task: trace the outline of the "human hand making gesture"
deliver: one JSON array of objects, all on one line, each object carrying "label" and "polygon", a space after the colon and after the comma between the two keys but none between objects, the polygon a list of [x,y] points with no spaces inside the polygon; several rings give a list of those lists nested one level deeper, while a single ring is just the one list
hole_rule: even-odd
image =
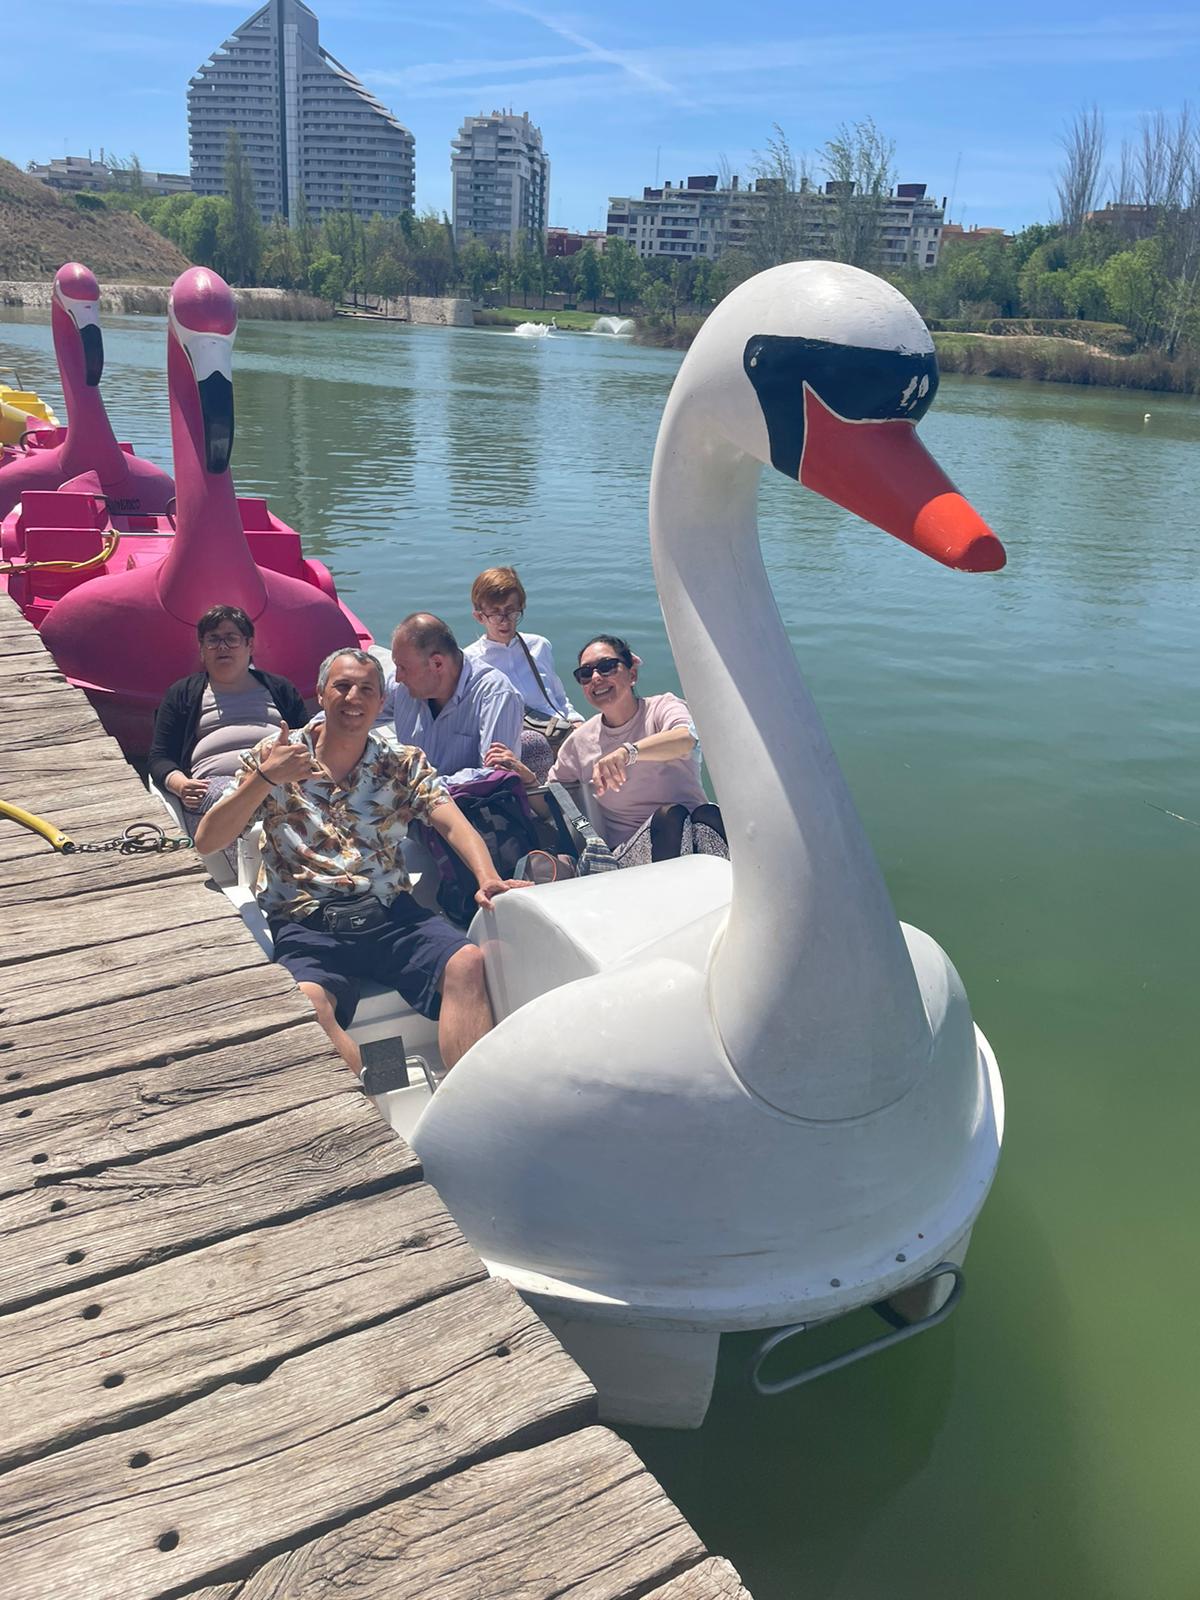
[{"label": "human hand making gesture", "polygon": [[290,731],[286,722],[281,722],[278,737],[260,760],[258,771],[271,786],[301,782],[318,772],[318,766],[305,745],[289,743]]}]

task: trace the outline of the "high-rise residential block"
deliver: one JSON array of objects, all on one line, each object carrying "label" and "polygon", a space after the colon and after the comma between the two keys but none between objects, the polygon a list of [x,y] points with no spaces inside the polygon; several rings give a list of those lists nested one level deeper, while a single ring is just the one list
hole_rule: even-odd
[{"label": "high-rise residential block", "polygon": [[[607,236],[626,240],[642,258],[663,256],[682,260],[716,259],[727,249],[746,245],[770,200],[772,179],[757,179],[752,187],[742,187],[735,176],[727,188],[719,188],[716,175],[691,176],[677,187],[645,188],[641,197],[610,197],[607,221]],[[926,195],[926,185],[905,183],[882,199],[878,241],[879,263],[884,269],[929,268],[937,264],[945,207]],[[836,237],[839,208],[848,198],[842,185],[832,181],[820,189],[806,187],[797,196],[805,249],[817,257],[828,254]]]},{"label": "high-rise residential block", "polygon": [[460,244],[473,237],[495,246],[512,247],[520,233],[541,236],[547,225],[550,163],[542,148],[542,134],[527,116],[500,111],[466,118],[452,146],[454,239]]},{"label": "high-rise residential block", "polygon": [[416,144],[411,133],[339,62],[319,45],[317,16],[300,0],[269,0],[226,39],[191,78],[187,94],[191,172],[194,189],[202,195],[222,195],[229,129],[236,130],[253,172],[256,197],[264,222],[279,214],[293,221],[306,209],[312,217],[347,208],[360,216],[395,216],[414,209]]}]

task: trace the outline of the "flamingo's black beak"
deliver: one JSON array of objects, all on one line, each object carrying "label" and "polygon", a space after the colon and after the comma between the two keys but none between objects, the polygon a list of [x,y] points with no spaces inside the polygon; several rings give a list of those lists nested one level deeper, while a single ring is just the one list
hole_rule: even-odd
[{"label": "flamingo's black beak", "polygon": [[84,354],[85,372],[85,379],[87,386],[95,387],[99,385],[103,373],[104,359],[102,331],[97,322],[86,322],[79,329],[80,337]]}]

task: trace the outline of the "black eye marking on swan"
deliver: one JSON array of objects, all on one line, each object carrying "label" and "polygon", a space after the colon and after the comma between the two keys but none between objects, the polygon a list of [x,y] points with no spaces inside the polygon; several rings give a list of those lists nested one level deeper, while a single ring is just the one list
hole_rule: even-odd
[{"label": "black eye marking on swan", "polygon": [[935,353],[907,353],[850,346],[828,341],[785,336],[756,335],[745,344],[743,367],[755,390],[768,429],[772,464],[787,476],[798,478],[804,442],[804,387],[806,383],[831,411],[849,421],[919,420],[929,408],[938,388],[938,371]]}]

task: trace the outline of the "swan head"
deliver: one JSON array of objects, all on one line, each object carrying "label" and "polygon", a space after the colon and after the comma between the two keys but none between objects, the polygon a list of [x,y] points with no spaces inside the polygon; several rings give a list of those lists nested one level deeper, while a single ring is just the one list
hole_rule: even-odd
[{"label": "swan head", "polygon": [[94,275],[84,264],[73,262],[63,265],[55,275],[52,294],[53,303],[68,317],[78,332],[83,352],[85,381],[88,387],[99,386],[103,371],[103,342],[99,319],[100,288]]},{"label": "swan head", "polygon": [[756,275],[731,292],[706,320],[679,373],[680,403],[699,409],[705,428],[723,436],[740,452],[782,472],[950,567],[991,571],[1005,564],[1004,547],[916,439],[916,425],[932,403],[939,383],[933,340],[916,310],[898,290],[871,274],[839,262],[811,261],[786,264]]},{"label": "swan head", "polygon": [[206,471],[218,475],[228,471],[232,451],[234,424],[232,377],[232,353],[237,324],[236,302],[228,284],[212,270],[193,266],[174,282],[168,304],[168,340],[186,359],[195,383],[203,424]]}]

